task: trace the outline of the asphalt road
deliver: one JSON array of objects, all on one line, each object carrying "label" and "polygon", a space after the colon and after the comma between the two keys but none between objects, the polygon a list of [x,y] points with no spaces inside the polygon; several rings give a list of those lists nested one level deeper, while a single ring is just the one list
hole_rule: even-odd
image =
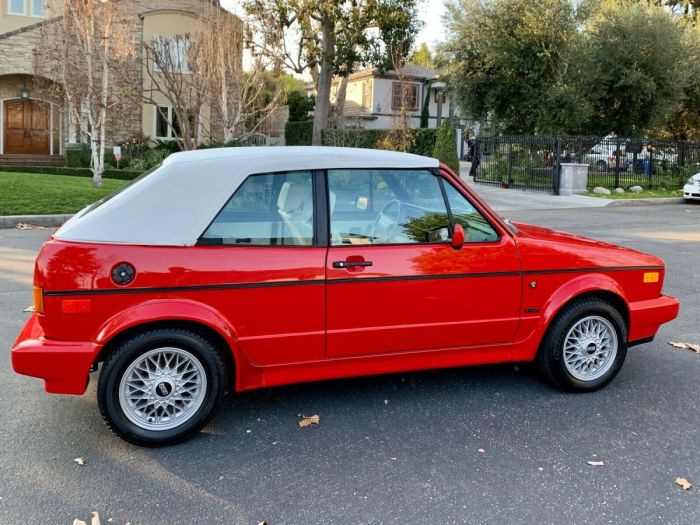
[{"label": "asphalt road", "polygon": [[[82,397],[45,395],[40,381],[15,375],[9,367],[9,348],[27,316],[20,311],[31,303],[31,259],[49,231],[0,230],[0,524],[69,524],[98,510],[104,523],[160,524],[225,523],[311,524],[360,523],[443,524],[456,523],[531,523],[546,524],[621,523],[700,524],[700,354],[670,347],[668,340],[700,343],[700,206],[677,205],[515,212],[509,214],[514,219],[550,226],[644,250],[664,257],[668,266],[665,292],[681,298],[681,317],[662,328],[655,342],[631,349],[621,374],[608,388],[594,394],[574,395],[558,392],[531,375],[526,366],[489,366],[336,381],[279,388],[228,396],[212,423],[191,441],[167,449],[142,449],[122,442],[105,428],[97,411],[93,379],[89,391]],[[320,425],[304,429],[297,427],[298,414],[320,414]],[[686,492],[673,482],[676,477],[687,477],[696,487]],[[81,467],[72,460],[85,457],[86,465]],[[605,466],[589,466],[587,461],[603,461]]]}]

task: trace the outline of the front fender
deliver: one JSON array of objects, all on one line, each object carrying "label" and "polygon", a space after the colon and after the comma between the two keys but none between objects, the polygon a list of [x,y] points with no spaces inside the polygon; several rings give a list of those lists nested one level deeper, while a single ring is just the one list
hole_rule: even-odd
[{"label": "front fender", "polygon": [[116,336],[128,329],[155,322],[172,321],[186,321],[206,326],[220,335],[226,342],[234,357],[236,378],[236,388],[239,389],[250,380],[255,383],[260,372],[255,370],[243,354],[238,344],[238,340],[235,330],[231,325],[219,312],[207,305],[194,301],[183,299],[159,299],[144,302],[120,312],[109,319],[100,327],[95,342],[99,345],[105,345]]},{"label": "front fender", "polygon": [[513,353],[513,359],[527,361],[534,359],[547,329],[552,321],[565,305],[575,298],[593,292],[605,292],[615,294],[626,304],[628,319],[629,317],[629,305],[626,295],[617,281],[611,277],[600,273],[591,273],[578,276],[562,284],[551,293],[542,305],[540,315],[535,322],[534,316],[521,321],[521,334],[522,338],[515,346]]},{"label": "front fender", "polygon": [[599,273],[583,274],[568,281],[559,287],[549,298],[544,304],[542,310],[542,321],[546,327],[561,309],[566,304],[574,298],[588,293],[601,291],[612,293],[620,297],[624,301],[629,317],[629,302],[623,290],[617,281],[611,277],[607,275]]}]

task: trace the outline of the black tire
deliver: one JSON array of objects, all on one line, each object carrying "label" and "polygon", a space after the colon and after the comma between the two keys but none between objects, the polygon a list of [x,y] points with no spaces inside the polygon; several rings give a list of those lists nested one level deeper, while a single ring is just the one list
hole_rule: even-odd
[{"label": "black tire", "polygon": [[[612,381],[619,372],[624,362],[627,351],[627,326],[622,316],[616,308],[606,301],[596,298],[583,298],[574,301],[564,307],[550,325],[541,344],[537,357],[537,363],[542,375],[559,389],[572,392],[590,392],[600,389]],[[564,342],[570,329],[579,321],[590,316],[596,316],[606,319],[613,327],[617,336],[617,351],[611,365],[602,376],[589,380],[582,380],[571,374],[564,361]]]},{"label": "black tire", "polygon": [[[120,437],[133,444],[152,447],[168,445],[183,441],[202,428],[212,416],[223,394],[226,381],[226,368],[222,355],[209,340],[188,330],[173,328],[162,328],[147,331],[131,337],[120,343],[104,362],[99,379],[97,391],[99,409],[107,425]],[[206,386],[201,403],[189,418],[181,424],[166,430],[154,430],[143,428],[132,421],[125,413],[120,402],[119,391],[122,377],[137,359],[152,350],[164,347],[170,347],[187,352],[197,359],[206,376]]]},{"label": "black tire", "polygon": [[596,170],[599,172],[605,172],[608,170],[608,166],[607,162],[603,160],[599,160],[596,164]]}]

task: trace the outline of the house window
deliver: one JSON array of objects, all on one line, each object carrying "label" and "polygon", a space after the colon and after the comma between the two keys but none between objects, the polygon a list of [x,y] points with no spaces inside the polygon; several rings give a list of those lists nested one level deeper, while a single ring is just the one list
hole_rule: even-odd
[{"label": "house window", "polygon": [[[161,106],[156,110],[155,121],[155,128],[154,132],[156,139],[165,140],[170,140],[182,137],[182,133],[180,125],[178,121],[177,113],[172,106]],[[197,127],[194,122],[196,120],[194,111],[188,111],[188,115],[190,130],[193,136],[197,133]]]},{"label": "house window", "polygon": [[8,14],[15,15],[25,15],[26,11],[25,4],[26,0],[8,0]]},{"label": "house window", "polygon": [[31,14],[33,17],[46,18],[46,11],[45,0],[31,0]]},{"label": "house window", "polygon": [[366,108],[371,109],[372,105],[372,86],[371,81],[367,80],[362,83],[362,101],[363,99],[362,105]]},{"label": "house window", "polygon": [[410,83],[394,82],[392,85],[392,109],[397,110],[401,109],[410,110],[418,110],[418,84],[414,83]]},{"label": "house window", "polygon": [[189,40],[185,37],[179,35],[174,37],[158,36],[154,38],[154,51],[156,55],[154,67],[155,71],[161,71],[164,69],[171,72],[190,73],[187,56],[190,45]]}]

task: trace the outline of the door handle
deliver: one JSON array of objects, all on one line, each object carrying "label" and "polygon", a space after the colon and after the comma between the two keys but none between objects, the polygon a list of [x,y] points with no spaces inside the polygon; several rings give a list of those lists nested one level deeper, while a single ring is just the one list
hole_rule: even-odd
[{"label": "door handle", "polygon": [[370,267],[373,263],[370,261],[336,261],[332,263],[333,268],[339,268],[360,267]]}]

